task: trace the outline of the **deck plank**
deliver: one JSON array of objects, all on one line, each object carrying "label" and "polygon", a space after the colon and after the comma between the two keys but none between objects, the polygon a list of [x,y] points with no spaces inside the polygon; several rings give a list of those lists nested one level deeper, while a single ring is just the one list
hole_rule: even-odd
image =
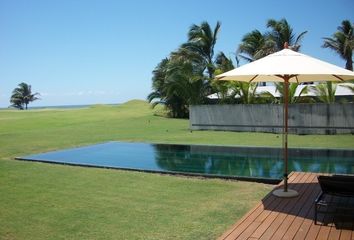
[{"label": "deck plank", "polygon": [[[249,237],[253,237],[251,235],[255,232],[262,223],[262,219],[264,219],[264,216],[261,215],[266,215],[271,213],[271,211],[267,209],[276,209],[281,210],[287,205],[288,201],[284,201],[280,203],[277,200],[275,196],[271,195],[270,198],[272,200],[271,204],[264,204],[264,208],[262,213],[255,219],[253,221],[245,231],[235,239],[238,240],[244,239]],[[302,177],[301,175],[295,173],[289,182],[290,183],[295,180]]]},{"label": "deck plank", "polygon": [[[298,200],[294,198],[295,199],[282,199],[287,201],[279,201],[282,203],[286,203],[286,205],[281,209],[274,209],[272,213],[275,217],[274,221],[271,222],[269,221],[264,222],[264,225],[268,225],[268,226],[265,232],[260,237],[260,239],[266,240],[267,239],[275,239],[275,237],[273,237],[274,233],[277,231],[284,221],[287,216],[284,212],[291,209],[294,205],[293,202]],[[305,181],[308,177],[308,175],[300,175],[299,173],[299,178],[295,179],[296,182],[300,182]],[[297,185],[293,187],[292,188],[297,191],[301,192],[304,185]],[[289,184],[289,187],[291,187],[291,184]]]},{"label": "deck plank", "polygon": [[[344,223],[341,225],[334,225],[330,216],[319,216],[319,223],[325,222],[326,224],[315,225],[313,220],[314,218],[314,201],[320,192],[320,188],[317,181],[317,176],[324,174],[319,174],[298,172],[294,172],[289,175],[289,187],[298,191],[300,196],[288,199],[278,198],[269,193],[265,198],[221,236],[218,240],[234,240],[247,239],[251,240],[280,239],[295,239],[293,240],[314,239],[345,240],[349,239],[354,240],[354,223]],[[281,182],[276,188],[283,187]]]},{"label": "deck plank", "polygon": [[336,229],[333,225],[330,230],[329,237],[328,235],[328,240],[336,240],[340,238],[340,232],[341,234],[340,230]]},{"label": "deck plank", "polygon": [[[310,208],[311,208],[311,205],[307,204],[306,204],[309,200],[310,194],[312,191],[310,185],[303,185],[305,186],[300,196],[296,199],[297,203],[291,210],[287,215],[285,219],[281,224],[281,225],[275,233],[274,232],[273,238],[276,239],[291,239],[295,236],[294,231],[296,232],[298,224],[294,224],[294,222],[296,218],[301,212],[301,210],[305,211]],[[315,175],[303,175],[305,176],[309,176],[306,178],[306,182],[312,183],[315,181],[316,177]]]},{"label": "deck plank", "polygon": [[[318,195],[318,191],[316,188],[312,187],[308,187],[306,190],[305,194],[306,198],[304,196],[304,200],[300,203],[302,205],[298,204],[298,209],[299,207],[297,214],[294,218],[292,223],[283,237],[285,239],[291,239],[295,238],[296,233],[300,231],[303,233],[303,229],[301,229],[301,226],[306,218],[306,217],[311,210],[312,206],[309,204],[305,204],[306,202],[304,201],[309,201],[314,198]],[[317,175],[312,174],[310,179],[311,183],[315,183],[317,181],[316,176]]]},{"label": "deck plank", "polygon": [[[244,234],[243,232],[247,230],[247,229],[258,216],[265,210],[265,206],[271,205],[273,201],[276,201],[270,192],[257,206],[248,213],[229,230],[220,237],[219,240],[226,239],[237,239],[240,235]],[[298,175],[298,173],[293,173],[289,176],[289,180],[291,180],[295,179]]]}]

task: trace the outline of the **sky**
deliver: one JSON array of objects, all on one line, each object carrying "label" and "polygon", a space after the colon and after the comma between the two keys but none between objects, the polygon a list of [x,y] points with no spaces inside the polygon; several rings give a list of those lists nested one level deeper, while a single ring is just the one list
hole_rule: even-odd
[{"label": "sky", "polygon": [[30,83],[33,92],[39,92],[41,100],[33,102],[29,106],[43,106],[122,103],[134,99],[144,99],[152,91],[151,86],[152,71],[161,60],[187,40],[187,33],[191,25],[207,21],[213,28],[217,21],[221,21],[221,29],[215,48],[215,53],[222,51],[234,60],[237,47],[245,34],[255,29],[265,32],[267,19],[279,20],[285,17],[297,34],[307,30],[308,32],[303,39],[301,52],[344,68],[345,62],[331,50],[322,48],[323,37],[330,37],[345,18],[354,23],[354,0],[313,0],[283,1],[269,0],[265,1],[213,0],[180,0],[176,1],[160,0],[123,0],[119,1],[113,0],[30,0],[0,0],[0,107],[8,107],[12,90],[21,82]]}]

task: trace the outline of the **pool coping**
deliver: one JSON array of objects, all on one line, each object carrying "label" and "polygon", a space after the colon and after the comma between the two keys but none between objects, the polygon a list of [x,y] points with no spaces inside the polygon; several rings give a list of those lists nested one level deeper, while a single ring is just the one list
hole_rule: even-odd
[{"label": "pool coping", "polygon": [[[176,143],[156,142],[138,142],[130,141],[126,142],[122,141],[116,141],[112,140],[114,141],[106,141],[109,142],[114,142],[133,143],[138,143],[157,144],[162,144],[181,145],[186,145],[201,146],[220,147],[233,147],[256,148],[264,148],[279,149],[283,149],[282,145],[278,147],[274,146],[256,145],[251,146],[247,145],[220,145],[206,144],[202,144],[194,143],[196,144],[190,143]],[[354,148],[331,148],[311,147],[298,147],[294,146],[296,147],[288,147],[288,149],[303,149],[308,150],[306,149],[325,150],[339,150],[350,151],[354,151]]]},{"label": "pool coping", "polygon": [[[179,145],[183,146],[184,145],[214,147],[230,147],[249,148],[262,148],[279,149],[283,149],[282,145],[278,147],[274,146],[256,145],[258,146],[240,145],[215,145],[211,144],[193,143],[184,143],[162,142],[158,142],[136,141],[132,141],[126,140],[128,141],[120,140],[109,140],[107,141],[101,142],[85,143],[82,145],[80,144],[72,146],[68,146],[68,148],[78,148],[87,147],[93,145],[108,143],[112,142],[125,143],[133,143],[152,144],[173,145]],[[311,147],[288,147],[288,150],[295,149],[300,149],[309,150],[313,149],[318,150],[337,150],[350,151],[354,151],[354,148],[331,148]],[[65,149],[66,148],[62,149],[49,150],[47,151],[54,152],[65,150]],[[32,155],[37,154],[48,153],[46,152],[39,152],[35,153],[30,154]],[[22,158],[20,157],[13,157],[16,158]]]}]

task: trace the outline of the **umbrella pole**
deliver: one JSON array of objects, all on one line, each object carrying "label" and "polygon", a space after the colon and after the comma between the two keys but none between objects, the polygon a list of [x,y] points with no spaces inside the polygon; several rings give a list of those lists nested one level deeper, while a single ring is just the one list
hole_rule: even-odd
[{"label": "umbrella pole", "polygon": [[290,75],[286,75],[283,77],[284,81],[284,93],[283,114],[283,147],[284,169],[284,180],[283,178],[284,185],[284,189],[278,189],[274,191],[273,192],[274,195],[278,197],[288,198],[291,197],[295,197],[299,195],[297,191],[290,189],[288,189],[288,106],[289,98],[288,100],[289,84]]},{"label": "umbrella pole", "polygon": [[284,192],[288,192],[288,104],[289,98],[288,100],[289,82],[289,78],[286,76],[284,79],[284,102],[283,107],[284,105],[283,114],[284,127],[283,130],[283,145],[284,169],[284,176],[283,174],[284,180]]}]

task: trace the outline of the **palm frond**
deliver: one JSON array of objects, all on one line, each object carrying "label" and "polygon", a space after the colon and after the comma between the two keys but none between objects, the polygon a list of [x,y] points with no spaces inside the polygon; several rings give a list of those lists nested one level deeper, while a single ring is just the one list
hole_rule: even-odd
[{"label": "palm frond", "polygon": [[315,86],[311,87],[311,88],[321,102],[326,103],[330,103],[335,102],[335,97],[336,87],[337,85],[331,82],[327,82],[325,83],[321,83]]},{"label": "palm frond", "polygon": [[322,46],[324,48],[328,48],[336,52],[340,57],[346,61],[346,69],[350,70],[354,70],[353,69],[352,63],[353,65],[352,57],[354,46],[353,30],[353,26],[349,20],[344,20],[343,22],[342,20],[342,25],[337,28],[338,31],[333,34],[332,37],[327,37],[323,38],[324,42]]}]

